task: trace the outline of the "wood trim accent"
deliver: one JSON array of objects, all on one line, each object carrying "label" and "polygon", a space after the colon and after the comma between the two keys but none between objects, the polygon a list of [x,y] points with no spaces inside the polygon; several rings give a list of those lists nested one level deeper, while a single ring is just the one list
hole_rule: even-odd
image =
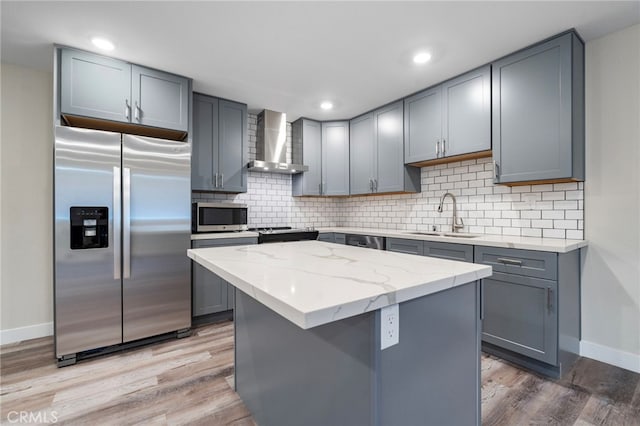
[{"label": "wood trim accent", "polygon": [[514,182],[500,183],[496,183],[496,185],[513,186],[535,185],[542,184],[568,183],[575,182],[583,182],[583,180],[574,178],[559,178],[557,179],[538,180],[532,181]]},{"label": "wood trim accent", "polygon": [[168,129],[149,127],[135,124],[123,123],[93,118],[66,114],[62,114],[61,116],[64,123],[70,126],[84,128],[101,130],[124,133],[135,135],[180,141],[185,141],[187,136],[187,132],[179,131]]},{"label": "wood trim accent", "polygon": [[307,195],[293,196],[293,198],[349,198],[358,197],[365,196],[363,197],[375,196],[398,195],[405,194],[409,195],[410,194],[415,194],[420,192],[399,191],[394,192],[373,193],[363,194],[341,195],[327,196],[329,195]]},{"label": "wood trim accent", "polygon": [[407,165],[418,167],[423,167],[436,165],[449,163],[453,162],[464,161],[481,158],[492,157],[492,150],[486,150],[477,152],[447,157],[435,159],[412,163],[408,163]]}]

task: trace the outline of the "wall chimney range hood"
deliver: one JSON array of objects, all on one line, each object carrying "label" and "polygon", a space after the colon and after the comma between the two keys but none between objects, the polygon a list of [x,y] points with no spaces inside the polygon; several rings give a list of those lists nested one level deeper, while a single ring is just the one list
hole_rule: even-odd
[{"label": "wall chimney range hood", "polygon": [[[287,135],[286,114],[268,110],[263,110],[257,118],[256,160],[249,162],[248,166],[249,170],[255,171],[294,174],[308,171],[308,166],[302,164],[294,164],[286,162]],[[302,159],[297,156],[295,151],[295,147],[292,147],[294,163],[299,159],[301,163]]]}]

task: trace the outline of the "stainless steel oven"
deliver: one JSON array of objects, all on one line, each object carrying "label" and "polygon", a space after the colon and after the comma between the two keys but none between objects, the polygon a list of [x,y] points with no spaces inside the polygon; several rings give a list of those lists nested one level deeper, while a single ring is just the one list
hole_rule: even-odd
[{"label": "stainless steel oven", "polygon": [[245,204],[231,203],[212,203],[198,202],[192,204],[192,232],[196,233],[209,232],[232,231],[240,231],[247,230],[248,213],[248,209]]}]

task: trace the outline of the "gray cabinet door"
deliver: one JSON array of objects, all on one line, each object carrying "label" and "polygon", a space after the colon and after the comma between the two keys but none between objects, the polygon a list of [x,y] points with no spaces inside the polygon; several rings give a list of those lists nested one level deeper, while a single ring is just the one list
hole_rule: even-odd
[{"label": "gray cabinet door", "polygon": [[377,151],[377,162],[376,167],[378,175],[374,175],[374,191],[382,193],[385,192],[404,191],[404,182],[403,127],[403,102],[400,101],[378,110],[374,112],[374,124],[376,137]]},{"label": "gray cabinet door", "polygon": [[[207,269],[192,261],[192,315],[195,317],[233,309],[235,302],[235,295],[234,288],[223,279]],[[257,244],[257,238],[235,238],[203,240],[196,240],[192,241],[192,247],[197,248],[230,246],[248,244]]]},{"label": "gray cabinet door", "polygon": [[133,108],[131,123],[183,131],[188,131],[189,106],[189,80],[183,77],[135,65],[131,65],[131,88]]},{"label": "gray cabinet door", "polygon": [[558,339],[557,328],[558,315],[557,310],[557,281],[552,281],[495,272],[491,277],[483,279],[483,305],[484,309],[483,332],[483,340],[487,342],[512,351],[553,365],[557,365],[557,343]]},{"label": "gray cabinet door", "polygon": [[218,132],[217,128],[218,116],[218,99],[212,97],[194,93],[193,98],[193,128],[191,168],[192,176],[191,180],[192,190],[210,191],[215,189],[214,175],[218,172],[216,163],[214,168],[214,160],[217,156],[218,148]]},{"label": "gray cabinet door", "polygon": [[494,159],[499,172],[496,181],[500,183],[561,178],[571,176],[572,152],[572,58],[571,33],[512,55],[495,62],[492,67],[493,105],[493,137]]},{"label": "gray cabinet door", "polygon": [[129,122],[131,99],[131,65],[125,62],[105,57],[71,49],[61,49],[60,109],[63,114],[70,114],[123,122]]},{"label": "gray cabinet door", "polygon": [[318,237],[318,241],[329,242],[334,243],[335,241],[335,237],[334,233],[329,233],[319,233]]},{"label": "gray cabinet door", "polygon": [[218,162],[218,189],[227,192],[247,192],[247,173],[245,153],[248,141],[247,114],[247,105],[224,100],[219,100],[218,141],[218,152],[214,162]]},{"label": "gray cabinet door", "polygon": [[491,75],[490,66],[486,66],[446,82],[442,84],[443,104],[443,129],[441,145],[441,155],[445,157],[477,152],[491,149]]},{"label": "gray cabinet door", "polygon": [[292,144],[302,153],[302,164],[307,165],[310,170],[292,176],[292,191],[294,196],[314,196],[321,195],[322,161],[322,136],[321,123],[319,122],[306,119],[300,119],[292,123]]},{"label": "gray cabinet door", "polygon": [[373,113],[369,113],[351,120],[350,125],[350,191],[351,195],[364,194],[372,193],[372,182],[375,172],[374,168],[376,153],[375,146],[374,123]]},{"label": "gray cabinet door", "polygon": [[473,263],[474,259],[474,246],[470,245],[451,243],[442,243],[440,242],[424,241],[424,255],[426,256]]},{"label": "gray cabinet door", "polygon": [[340,121],[338,122],[322,122],[322,195],[349,195],[349,121]]},{"label": "gray cabinet door", "polygon": [[404,159],[405,163],[410,163],[434,159],[438,157],[438,148],[437,144],[440,140],[442,136],[442,101],[441,86],[425,90],[404,100],[405,115],[404,118],[405,135],[404,144],[405,155]]}]

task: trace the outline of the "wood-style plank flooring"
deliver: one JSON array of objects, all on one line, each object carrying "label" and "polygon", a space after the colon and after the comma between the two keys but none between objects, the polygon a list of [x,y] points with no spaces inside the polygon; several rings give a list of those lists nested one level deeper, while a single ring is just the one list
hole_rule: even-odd
[{"label": "wood-style plank flooring", "polygon": [[[251,415],[231,386],[233,375],[233,323],[226,322],[195,329],[193,336],[117,353],[81,362],[74,366],[58,369],[55,364],[52,337],[42,338],[0,347],[1,381],[0,399],[2,424],[8,424],[21,410],[41,415],[40,419],[57,420],[57,424],[102,425],[153,424],[254,425]],[[581,359],[564,380],[552,381],[529,373],[488,355],[482,355],[482,411],[483,425],[640,425],[640,375],[588,359]]]}]

